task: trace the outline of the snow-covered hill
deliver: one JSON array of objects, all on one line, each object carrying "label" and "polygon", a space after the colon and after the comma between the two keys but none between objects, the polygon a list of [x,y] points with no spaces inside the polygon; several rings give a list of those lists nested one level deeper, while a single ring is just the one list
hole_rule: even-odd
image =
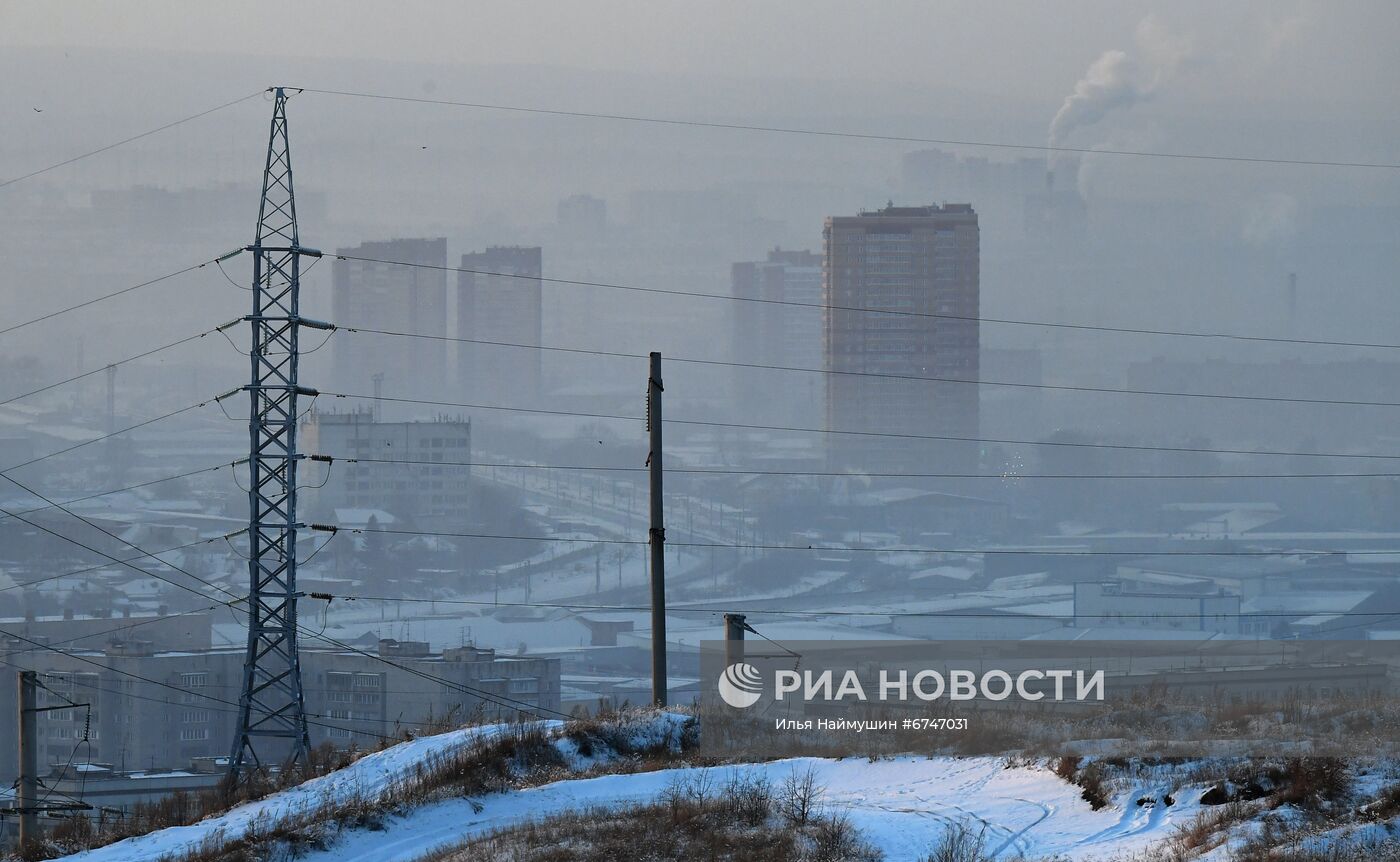
[{"label": "snow-covered hill", "polygon": [[[1080,786],[1064,779],[1045,762],[984,757],[899,757],[877,760],[800,758],[761,763],[663,768],[655,756],[644,765],[620,752],[668,752],[675,758],[687,716],[655,712],[623,722],[617,747],[570,738],[556,721],[527,726],[546,733],[561,766],[561,779],[495,792],[398,797],[426,765],[521,730],[520,726],[492,725],[411,741],[366,757],[340,771],[194,825],[168,829],[69,857],[87,862],[150,862],[259,835],[275,839],[276,824],[315,823],[338,816],[334,828],[311,827],[317,837],[298,843],[298,857],[315,862],[414,862],[433,850],[523,823],[587,809],[612,809],[654,802],[676,786],[698,782],[717,787],[738,777],[766,779],[773,786],[810,770],[821,787],[824,809],[841,812],[887,860],[921,860],[951,826],[968,826],[984,838],[988,859],[1116,860],[1180,845],[1180,837],[1215,817],[1224,831],[1218,840],[1202,841],[1186,858],[1228,859],[1232,848],[1259,828],[1255,816],[1265,810],[1238,806],[1229,810],[1236,823],[1221,815],[1227,807],[1203,803],[1202,795],[1218,781],[1203,764],[1126,767],[1105,784],[1108,804],[1095,809]],[[1400,780],[1392,769],[1371,774],[1359,784],[1373,797]],[[1393,813],[1364,827],[1386,841],[1397,825]],[[342,810],[355,803],[377,812],[372,818],[347,821]],[[599,774],[610,766],[626,768],[621,774]],[[1316,840],[1337,843],[1341,834]]]}]

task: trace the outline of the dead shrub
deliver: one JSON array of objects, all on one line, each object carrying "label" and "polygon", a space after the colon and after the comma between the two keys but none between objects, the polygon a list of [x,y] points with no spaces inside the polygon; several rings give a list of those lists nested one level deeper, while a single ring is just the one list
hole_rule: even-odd
[{"label": "dead shrub", "polygon": [[1285,762],[1282,777],[1282,785],[1273,797],[1274,805],[1290,805],[1306,809],[1315,809],[1331,803],[1339,802],[1351,795],[1352,775],[1346,764],[1337,758],[1319,757],[1292,758]]},{"label": "dead shrub", "polygon": [[922,862],[991,862],[993,857],[987,848],[985,827],[973,830],[969,824],[960,821],[951,825],[942,835]]},{"label": "dead shrub", "polygon": [[777,806],[779,814],[792,825],[799,828],[804,827],[816,816],[825,789],[818,780],[815,770],[810,766],[800,772],[795,766],[784,779],[777,797]]}]

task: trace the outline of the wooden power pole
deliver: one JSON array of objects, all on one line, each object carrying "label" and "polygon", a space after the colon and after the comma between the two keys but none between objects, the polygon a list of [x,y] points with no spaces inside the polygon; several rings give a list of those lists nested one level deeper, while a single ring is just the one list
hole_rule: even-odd
[{"label": "wooden power pole", "polygon": [[668,695],[666,650],[664,561],[665,539],[663,493],[662,382],[660,352],[651,352],[647,393],[647,422],[650,446],[648,461],[650,480],[650,520],[649,539],[651,559],[650,572],[652,629],[651,637],[652,655],[652,700],[657,707],[666,705]]},{"label": "wooden power pole", "polygon": [[22,857],[39,840],[38,809],[37,706],[37,674],[33,671],[19,671],[18,676],[18,719],[19,771],[16,801],[20,810],[19,827],[19,849]]}]

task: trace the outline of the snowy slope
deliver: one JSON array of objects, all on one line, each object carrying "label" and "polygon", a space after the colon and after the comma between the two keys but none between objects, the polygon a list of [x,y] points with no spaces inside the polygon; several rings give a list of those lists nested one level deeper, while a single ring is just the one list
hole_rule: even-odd
[{"label": "snowy slope", "polygon": [[[1167,788],[1140,787],[1118,799],[1120,805],[1096,812],[1080,798],[1080,789],[1039,768],[1008,768],[996,758],[901,758],[882,761],[802,759],[712,768],[717,782],[736,772],[767,775],[776,786],[795,769],[813,768],[826,789],[825,804],[848,812],[853,822],[891,861],[919,859],[950,822],[965,821],[986,833],[988,845],[1004,858],[1061,854],[1085,860],[1146,848],[1170,837],[1172,826],[1188,819],[1198,810],[1189,796],[1174,807],[1134,805],[1141,796],[1163,795]],[[613,806],[654,799],[673,781],[700,771],[699,767],[564,781],[470,800],[454,799],[430,804],[388,819],[382,829],[348,830],[332,847],[302,857],[317,862],[410,862],[433,848],[526,820],[593,806]],[[499,725],[414,741],[365,758],[346,770],[193,826],[170,829],[71,857],[89,862],[140,862],[185,849],[218,832],[228,839],[245,834],[250,826],[333,799],[382,792],[426,754],[465,744],[474,736],[499,732]]]},{"label": "snowy slope", "polygon": [[[434,754],[454,751],[481,740],[491,738],[516,726],[508,724],[493,724],[468,728],[405,742],[379,752],[367,755],[349,767],[310,781],[296,787],[238,807],[224,814],[190,826],[170,828],[64,858],[98,862],[133,862],[158,859],[163,856],[193,848],[216,832],[229,839],[241,838],[254,826],[265,827],[288,814],[313,811],[330,803],[358,798],[376,798],[391,788],[396,781],[411,774],[415,766]],[[539,721],[528,725],[550,730],[562,726],[562,721]]]},{"label": "snowy slope", "polygon": [[[868,840],[885,852],[888,862],[920,859],[951,822],[968,821],[975,830],[985,826],[988,846],[1005,859],[1061,854],[1076,860],[1091,860],[1147,848],[1170,837],[1172,827],[1197,813],[1194,802],[1141,808],[1133,803],[1151,788],[1123,796],[1124,805],[1095,812],[1080,797],[1080,790],[1042,769],[1008,768],[998,758],[900,758],[886,761],[801,759],[713,768],[721,781],[733,772],[766,774],[776,785],[794,770],[813,767],[826,789],[825,804],[846,811]],[[317,862],[410,862],[431,849],[529,819],[594,806],[612,806],[655,799],[676,777],[696,773],[698,768],[565,781],[478,800],[479,812],[466,800],[442,801],[389,821],[384,832],[357,832],[328,850],[302,857]]]},{"label": "snowy slope", "polygon": [[[812,770],[823,789],[826,810],[844,812],[856,828],[892,862],[921,859],[951,824],[962,823],[981,835],[997,860],[1053,858],[1083,862],[1126,857],[1162,846],[1203,810],[1199,802],[1204,786],[1180,787],[1181,770],[1149,768],[1134,773],[1151,776],[1120,786],[1110,805],[1096,812],[1081,796],[1081,789],[1040,766],[1009,766],[1002,758],[904,757],[879,760],[798,758],[780,761],[708,767],[710,786],[719,787],[735,776],[764,777],[776,788],[792,773]],[[371,826],[329,831],[330,843],[321,850],[303,848],[300,858],[317,862],[413,862],[433,849],[523,822],[584,809],[655,801],[669,788],[707,772],[702,766],[562,780],[539,786],[470,798],[451,798],[404,809]],[[513,725],[488,725],[411,741],[365,757],[343,770],[191,826],[167,829],[66,858],[91,862],[152,862],[196,847],[206,840],[233,840],[268,829],[279,819],[341,802],[386,798],[423,761],[512,731]],[[632,750],[676,749],[681,729],[690,717],[674,713],[639,712],[614,720],[613,730],[622,732]],[[553,743],[571,770],[579,773],[617,756],[595,747],[587,758],[562,734]],[[1394,769],[1357,776],[1360,798],[1372,798],[1395,779]],[[1220,862],[1249,834],[1249,824],[1226,845],[1202,858]],[[1364,830],[1318,839],[1341,844],[1372,837]],[[550,731],[563,727],[561,722],[539,722],[527,725]]]}]

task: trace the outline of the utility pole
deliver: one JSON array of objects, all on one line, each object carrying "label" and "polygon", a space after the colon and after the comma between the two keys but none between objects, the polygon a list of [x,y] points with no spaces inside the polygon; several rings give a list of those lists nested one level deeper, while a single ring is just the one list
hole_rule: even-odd
[{"label": "utility pole", "polygon": [[744,661],[744,640],[747,627],[745,614],[725,613],[723,617],[725,632],[725,663],[727,667]]},{"label": "utility pole", "polygon": [[20,810],[19,831],[19,849],[22,857],[39,838],[38,822],[37,727],[37,674],[32,671],[19,671],[18,678],[19,773],[16,801]]},{"label": "utility pole", "polygon": [[250,430],[248,642],[238,709],[238,724],[229,762],[229,785],[236,785],[253,771],[281,760],[293,769],[306,767],[310,746],[297,644],[296,544],[297,540],[297,462],[303,457],[297,451],[298,395],[316,396],[317,391],[298,384],[299,330],[304,326],[330,331],[332,325],[301,318],[299,303],[300,260],[303,256],[320,257],[322,253],[299,244],[284,90],[276,87],[255,243],[247,248],[254,261],[251,326]]},{"label": "utility pole", "polygon": [[650,437],[650,452],[648,458],[650,482],[650,517],[649,540],[651,556],[650,574],[652,631],[652,699],[655,706],[666,706],[668,692],[667,677],[665,619],[665,586],[664,565],[665,537],[663,487],[662,393],[661,356],[660,352],[651,352],[646,405],[647,425]]}]

